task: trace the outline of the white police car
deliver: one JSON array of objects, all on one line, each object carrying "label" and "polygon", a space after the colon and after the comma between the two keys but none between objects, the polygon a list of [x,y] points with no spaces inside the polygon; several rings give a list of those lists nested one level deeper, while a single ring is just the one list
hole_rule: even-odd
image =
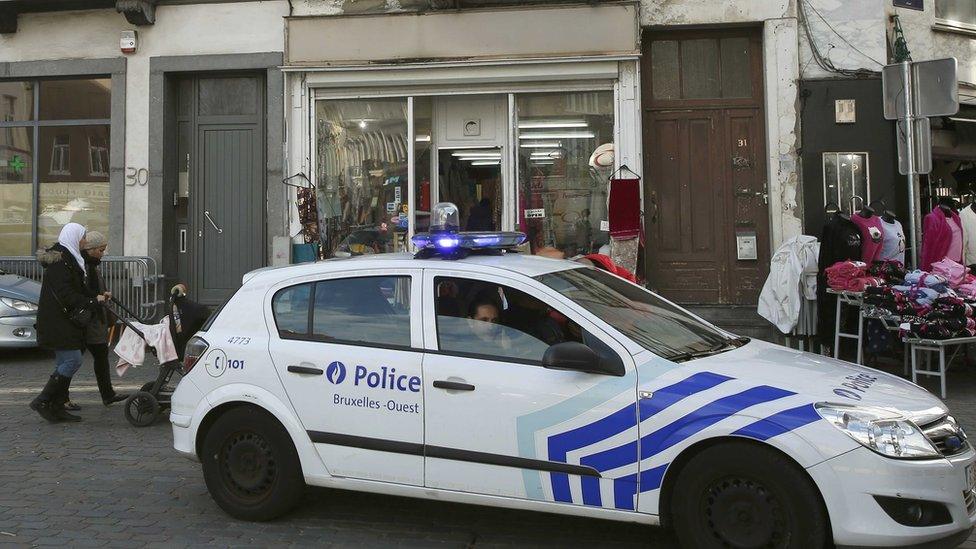
[{"label": "white police car", "polygon": [[205,480],[215,501],[234,517],[261,521],[280,515],[296,504],[305,484],[670,526],[687,547],[776,547],[952,545],[964,540],[976,520],[974,450],[941,401],[913,384],[881,372],[820,356],[732,336],[657,296],[608,273],[576,263],[497,251],[511,243],[509,234],[419,234],[420,255],[379,255],[256,271],[188,348],[184,377],[171,399],[175,449],[202,461]]}]

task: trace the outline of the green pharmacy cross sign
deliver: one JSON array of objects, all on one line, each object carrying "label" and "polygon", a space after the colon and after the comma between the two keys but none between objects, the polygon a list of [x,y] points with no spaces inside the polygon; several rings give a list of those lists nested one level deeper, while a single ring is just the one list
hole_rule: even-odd
[{"label": "green pharmacy cross sign", "polygon": [[15,174],[22,174],[25,164],[19,155],[14,155],[8,163],[7,163],[10,168],[12,168]]}]

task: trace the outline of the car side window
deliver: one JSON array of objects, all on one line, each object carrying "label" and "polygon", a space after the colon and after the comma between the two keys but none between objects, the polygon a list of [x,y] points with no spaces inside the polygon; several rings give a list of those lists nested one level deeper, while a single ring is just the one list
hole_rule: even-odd
[{"label": "car side window", "polygon": [[272,309],[278,332],[279,337],[288,339],[303,338],[307,337],[309,332],[309,310],[312,284],[308,283],[289,287],[278,291],[272,299]]},{"label": "car side window", "polygon": [[313,294],[313,305],[310,336],[314,341],[360,343],[390,347],[410,347],[410,276],[373,276],[328,280],[315,283]]},{"label": "car side window", "polygon": [[438,345],[441,351],[466,355],[482,355],[494,358],[506,358],[540,364],[544,354],[550,345],[570,341],[585,343],[586,335],[579,325],[538,299],[511,287],[477,280],[451,277],[435,277],[435,304]]}]

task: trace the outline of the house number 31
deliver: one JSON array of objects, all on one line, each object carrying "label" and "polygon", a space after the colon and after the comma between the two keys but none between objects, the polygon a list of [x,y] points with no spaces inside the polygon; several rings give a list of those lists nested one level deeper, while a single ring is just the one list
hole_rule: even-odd
[{"label": "house number 31", "polygon": [[744,147],[748,146],[748,142],[747,139],[738,139],[737,142],[737,146],[740,147]]}]

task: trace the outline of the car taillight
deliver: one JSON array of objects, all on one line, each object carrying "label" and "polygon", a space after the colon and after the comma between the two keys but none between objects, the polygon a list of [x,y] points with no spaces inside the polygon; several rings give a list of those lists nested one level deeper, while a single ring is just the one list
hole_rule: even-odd
[{"label": "car taillight", "polygon": [[202,337],[194,336],[187,342],[184,354],[183,365],[183,374],[187,375],[210,346]]}]

